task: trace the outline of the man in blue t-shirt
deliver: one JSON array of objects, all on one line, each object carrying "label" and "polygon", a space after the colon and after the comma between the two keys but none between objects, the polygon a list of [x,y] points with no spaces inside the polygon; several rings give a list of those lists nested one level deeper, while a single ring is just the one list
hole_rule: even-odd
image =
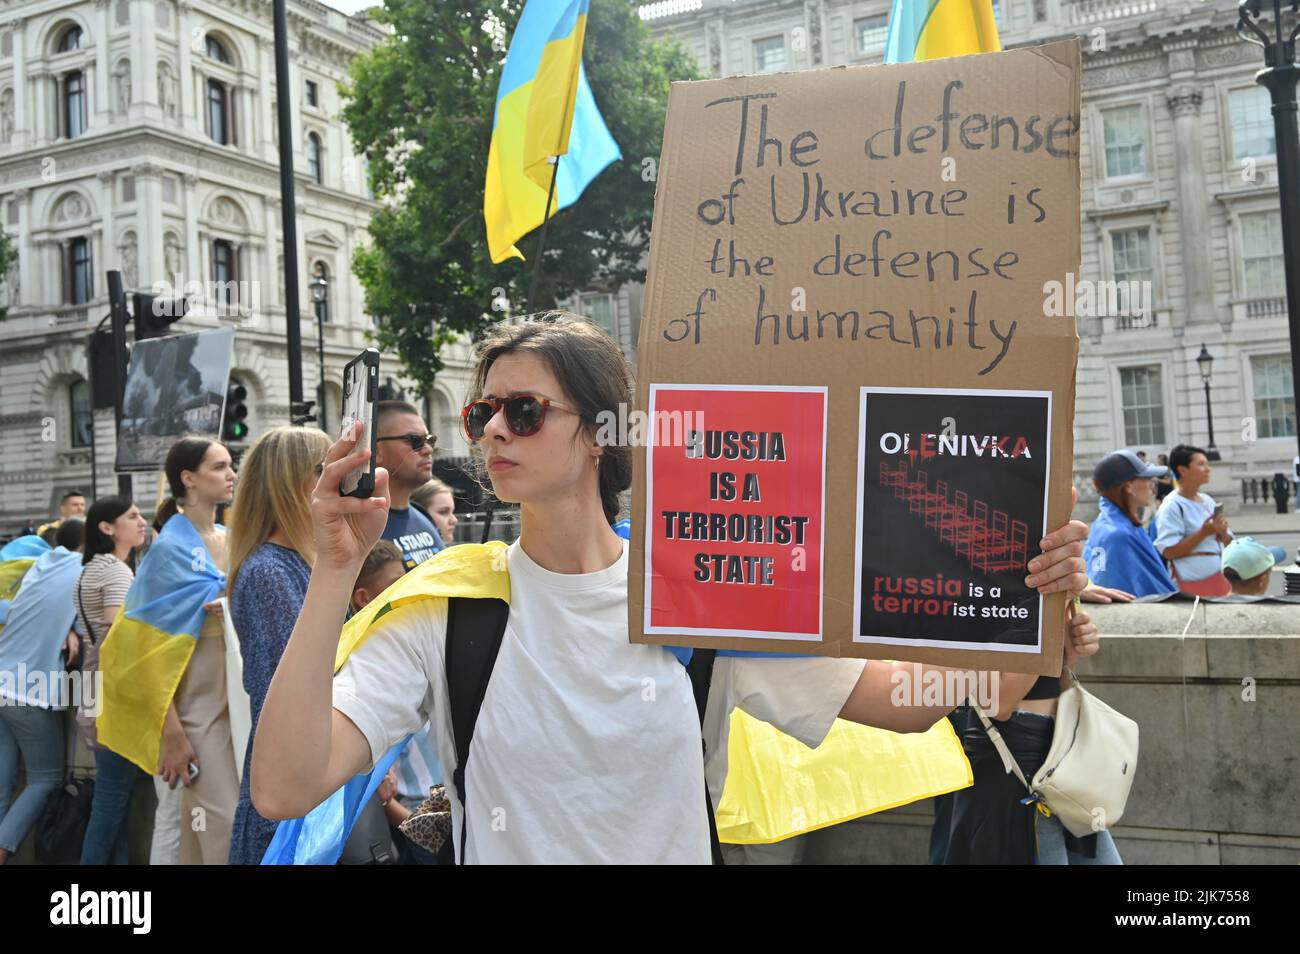
[{"label": "man in blue t-shirt", "polygon": [[382,538],[394,541],[402,552],[404,568],[409,571],[445,547],[436,526],[427,513],[410,502],[411,493],[431,480],[434,450],[432,438],[418,410],[408,403],[399,401],[381,401],[376,404],[376,465],[385,468],[389,475],[389,516]]}]

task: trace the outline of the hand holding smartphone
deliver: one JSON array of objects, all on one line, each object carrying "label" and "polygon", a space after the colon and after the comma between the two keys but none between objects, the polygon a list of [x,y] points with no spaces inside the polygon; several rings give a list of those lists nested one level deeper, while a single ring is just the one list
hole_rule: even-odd
[{"label": "hand holding smartphone", "polygon": [[379,352],[373,348],[367,348],[344,367],[342,426],[340,434],[347,435],[358,420],[363,424],[357,443],[359,447],[369,447],[370,455],[364,466],[346,475],[340,483],[340,495],[367,498],[373,494],[375,481],[376,432],[374,414],[378,384]]}]

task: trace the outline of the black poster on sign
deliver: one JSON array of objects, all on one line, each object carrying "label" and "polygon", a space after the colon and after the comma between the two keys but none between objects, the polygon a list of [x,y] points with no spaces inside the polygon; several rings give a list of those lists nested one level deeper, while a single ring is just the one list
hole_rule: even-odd
[{"label": "black poster on sign", "polygon": [[1041,635],[1041,596],[1024,585],[1027,562],[1040,552],[1039,542],[1046,532],[1047,475],[1049,471],[1050,392],[997,390],[877,388],[861,388],[855,611],[855,641],[1016,652],[1037,651]]}]

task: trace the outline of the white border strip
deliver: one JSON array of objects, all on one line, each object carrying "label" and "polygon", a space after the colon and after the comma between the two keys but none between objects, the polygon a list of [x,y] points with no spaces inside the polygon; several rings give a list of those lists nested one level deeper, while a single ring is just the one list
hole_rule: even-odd
[{"label": "white border strip", "polygon": [[866,636],[858,632],[861,618],[862,577],[863,494],[865,483],[865,420],[868,394],[940,394],[991,397],[1022,397],[1047,398],[1045,481],[1043,489],[1042,534],[1047,534],[1048,486],[1051,470],[1052,392],[1031,390],[879,387],[864,386],[859,388],[858,447],[858,478],[856,486],[856,522],[854,579],[853,642],[934,648],[1037,654],[1042,650],[1043,596],[1038,596],[1037,643],[1033,645],[975,642],[957,642],[941,639]]},{"label": "white border strip", "polygon": [[824,609],[826,526],[826,487],[827,428],[829,399],[828,386],[682,384],[653,384],[649,384],[648,417],[651,422],[656,421],[656,397],[659,390],[670,391],[789,392],[820,393],[823,401],[821,479],[821,492],[818,621],[816,634],[790,633],[710,628],[691,628],[652,626],[651,621],[653,574],[652,542],[653,536],[651,516],[654,512],[654,452],[656,444],[653,435],[647,444],[646,461],[645,541],[644,584],[643,602],[644,606],[643,632],[647,635],[669,635],[741,637],[763,640],[790,640],[822,642],[824,630]]}]

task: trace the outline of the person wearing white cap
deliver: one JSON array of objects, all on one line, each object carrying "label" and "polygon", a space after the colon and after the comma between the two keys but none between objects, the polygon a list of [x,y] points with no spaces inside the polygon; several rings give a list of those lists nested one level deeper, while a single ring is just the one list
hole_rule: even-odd
[{"label": "person wearing white cap", "polygon": [[1221,558],[1224,576],[1230,581],[1234,595],[1262,596],[1268,592],[1272,566],[1285,560],[1285,551],[1279,547],[1268,547],[1248,537],[1233,540],[1224,550]]}]

